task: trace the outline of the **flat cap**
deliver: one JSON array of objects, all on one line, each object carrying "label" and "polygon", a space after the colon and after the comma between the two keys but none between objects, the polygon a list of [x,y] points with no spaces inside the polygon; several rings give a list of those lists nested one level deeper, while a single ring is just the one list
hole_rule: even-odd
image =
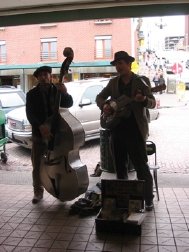
[{"label": "flat cap", "polygon": [[52,72],[52,68],[48,66],[42,66],[38,68],[34,71],[33,75],[37,78],[40,73],[43,72],[47,72],[51,74]]}]

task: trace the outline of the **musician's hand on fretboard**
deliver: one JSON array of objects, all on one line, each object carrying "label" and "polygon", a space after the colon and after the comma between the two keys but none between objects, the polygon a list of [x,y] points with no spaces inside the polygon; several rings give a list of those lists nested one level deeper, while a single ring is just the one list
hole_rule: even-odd
[{"label": "musician's hand on fretboard", "polygon": [[57,88],[61,93],[66,94],[67,94],[67,90],[66,86],[62,83],[58,83],[57,86]]}]

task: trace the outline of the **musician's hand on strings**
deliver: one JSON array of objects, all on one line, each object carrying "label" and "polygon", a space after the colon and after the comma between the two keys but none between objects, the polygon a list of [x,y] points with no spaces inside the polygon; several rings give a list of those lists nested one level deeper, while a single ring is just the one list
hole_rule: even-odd
[{"label": "musician's hand on strings", "polygon": [[105,105],[104,103],[103,109],[103,113],[105,116],[109,116],[113,114],[114,110],[113,109],[110,105],[106,103]]},{"label": "musician's hand on strings", "polygon": [[57,88],[61,93],[66,94],[67,94],[67,90],[66,86],[62,83],[58,83],[57,86]]},{"label": "musician's hand on strings", "polygon": [[45,125],[40,125],[39,128],[42,138],[49,140],[51,139],[53,135],[52,134],[50,131],[49,127],[48,127]]}]

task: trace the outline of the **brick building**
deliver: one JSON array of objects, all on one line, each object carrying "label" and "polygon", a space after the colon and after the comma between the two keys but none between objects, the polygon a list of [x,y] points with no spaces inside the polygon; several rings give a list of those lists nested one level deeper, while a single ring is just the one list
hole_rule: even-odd
[{"label": "brick building", "polygon": [[71,66],[72,73],[69,78],[73,79],[96,76],[109,76],[115,73],[115,69],[109,63],[113,58],[114,53],[119,50],[125,50],[135,56],[136,44],[136,37],[134,33],[134,29],[131,28],[133,24],[131,19],[114,19],[96,20],[71,22],[51,23],[47,24],[7,27],[0,27],[0,84],[2,85],[6,84],[19,85],[26,91],[32,87],[35,83],[35,80],[32,75],[35,68],[41,65],[47,64],[53,67],[53,71],[55,78],[59,73],[59,68],[64,58],[62,54],[63,48],[67,46],[72,47],[75,53],[74,62]]},{"label": "brick building", "polygon": [[186,51],[189,51],[189,15],[185,16],[185,43]]}]

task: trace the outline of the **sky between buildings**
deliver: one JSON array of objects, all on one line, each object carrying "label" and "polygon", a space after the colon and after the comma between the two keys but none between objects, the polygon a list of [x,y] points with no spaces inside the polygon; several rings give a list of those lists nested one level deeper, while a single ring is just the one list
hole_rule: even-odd
[{"label": "sky between buildings", "polygon": [[141,30],[143,30],[145,39],[145,47],[152,50],[158,51],[162,51],[164,47],[165,43],[165,37],[174,36],[184,36],[185,34],[185,16],[166,16],[162,17],[147,17],[143,18],[143,21]]},{"label": "sky between buildings", "polygon": [[161,29],[159,27],[161,23],[162,24],[164,33],[167,36],[184,36],[185,26],[185,16],[166,16],[162,17],[153,17],[143,18],[143,26],[144,32],[153,32],[155,29],[156,32]]}]

